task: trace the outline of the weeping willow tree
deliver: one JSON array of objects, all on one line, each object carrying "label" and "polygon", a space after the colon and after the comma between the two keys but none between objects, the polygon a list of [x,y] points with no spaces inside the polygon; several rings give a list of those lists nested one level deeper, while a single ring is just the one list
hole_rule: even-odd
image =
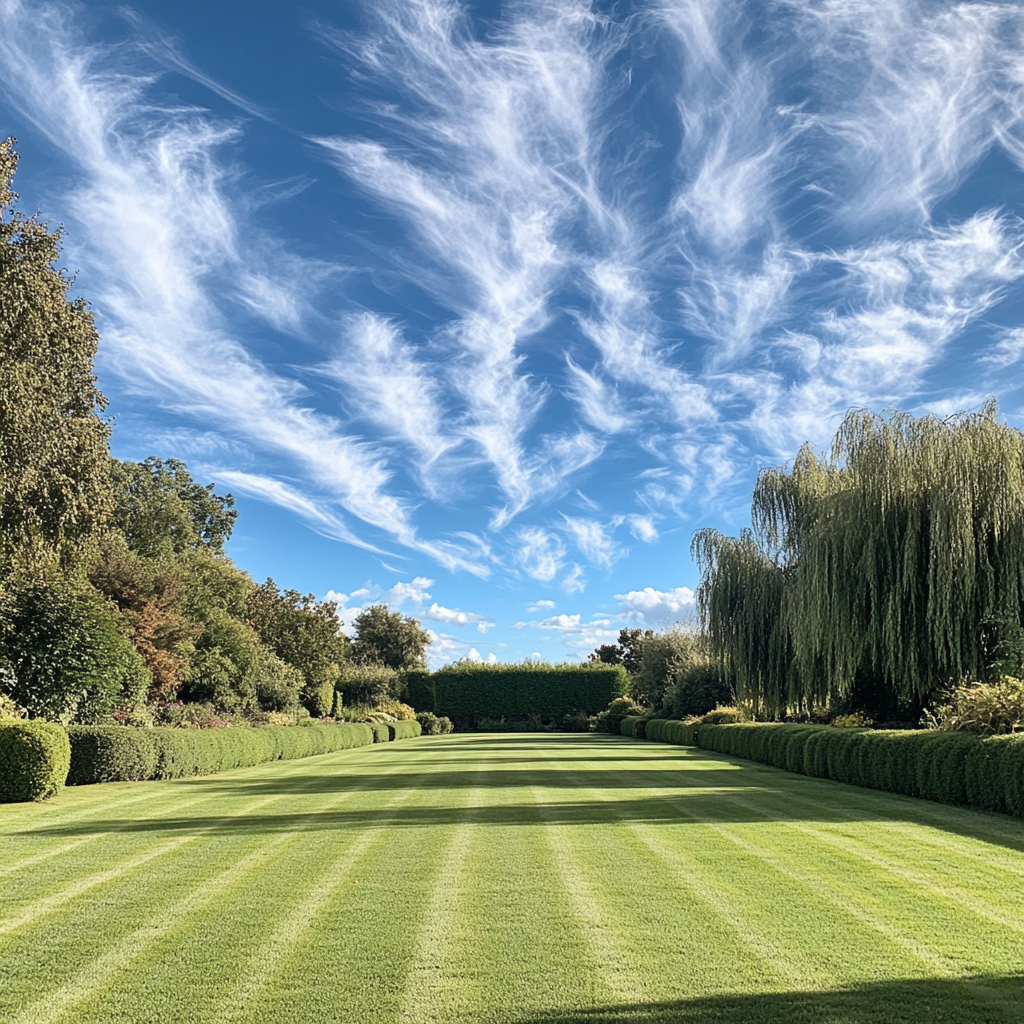
[{"label": "weeping willow tree", "polygon": [[693,552],[702,573],[697,602],[717,656],[731,663],[743,694],[768,714],[836,701],[865,686],[920,704],[938,687],[968,676],[982,680],[993,672],[994,653],[1020,634],[1024,617],[1024,435],[998,421],[994,402],[980,412],[946,418],[851,411],[837,434],[829,457],[820,458],[806,445],[790,467],[765,470],[759,475],[752,501],[752,529],[733,539],[707,529],[694,535]]}]

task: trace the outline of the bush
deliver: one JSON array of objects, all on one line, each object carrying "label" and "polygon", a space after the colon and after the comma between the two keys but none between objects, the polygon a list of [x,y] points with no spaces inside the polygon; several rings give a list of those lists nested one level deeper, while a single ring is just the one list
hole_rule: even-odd
[{"label": "bush", "polygon": [[390,741],[392,737],[387,722],[369,722],[368,724],[373,734],[373,743],[385,743]]},{"label": "bush", "polygon": [[52,586],[37,584],[20,589],[11,597],[12,609],[5,617],[0,634],[0,661],[6,662],[12,672],[7,684],[10,696],[33,717],[65,723],[75,721],[90,722],[104,719],[122,702],[137,704],[143,700],[152,677],[138,653],[119,631],[117,611],[96,593],[70,581],[59,581]]},{"label": "bush", "polygon": [[996,684],[971,683],[953,688],[927,717],[932,727],[946,731],[964,731],[984,735],[1010,734],[1024,730],[1024,680],[1004,675]]},{"label": "bush", "polygon": [[422,735],[444,735],[452,732],[452,724],[449,718],[436,716],[431,712],[421,712],[416,715],[416,720],[421,726]]},{"label": "bush", "polygon": [[730,684],[717,664],[708,660],[691,664],[677,669],[664,694],[662,709],[669,720],[680,720],[691,717],[704,715],[719,706],[726,705],[735,699]]},{"label": "bush", "polygon": [[325,724],[311,722],[306,726],[235,727],[218,729],[133,728],[118,726],[71,726],[68,731],[71,747],[71,769],[68,784],[164,779],[210,774],[274,760],[298,758],[369,745],[375,741],[372,727],[367,724]]},{"label": "bush", "polygon": [[741,722],[743,716],[739,708],[735,707],[726,707],[718,706],[714,710],[709,712],[702,717],[702,722],[706,724],[720,724]]},{"label": "bush", "polygon": [[40,801],[58,795],[64,787],[68,775],[71,753],[67,733],[59,725],[38,721],[24,721],[4,718],[0,723],[0,802]]},{"label": "bush", "polygon": [[862,728],[871,727],[873,723],[872,719],[861,712],[854,712],[847,714],[839,715],[833,718],[829,724],[834,727],[841,728]]},{"label": "bush", "polygon": [[402,720],[386,724],[392,741],[421,736],[422,730],[421,725],[416,719],[411,720]]},{"label": "bush", "polygon": [[399,686],[398,672],[394,669],[382,664],[358,664],[348,663],[342,666],[335,688],[343,693],[345,705],[363,705],[374,706],[394,695]]},{"label": "bush", "polygon": [[614,734],[621,734],[621,722],[628,716],[639,716],[643,715],[643,709],[629,697],[621,696],[611,701],[606,709],[597,715],[595,721],[595,731],[608,732]]},{"label": "bush", "polygon": [[645,738],[645,728],[647,720],[641,716],[630,715],[623,718],[620,723],[620,735],[633,738]]},{"label": "bush", "polygon": [[434,673],[435,713],[476,722],[484,718],[493,719],[525,720],[533,715],[545,722],[555,721],[575,712],[594,714],[608,707],[610,701],[624,693],[629,681],[622,666],[594,663],[553,665],[531,662],[518,664],[483,665],[472,663],[459,663],[447,666]]}]

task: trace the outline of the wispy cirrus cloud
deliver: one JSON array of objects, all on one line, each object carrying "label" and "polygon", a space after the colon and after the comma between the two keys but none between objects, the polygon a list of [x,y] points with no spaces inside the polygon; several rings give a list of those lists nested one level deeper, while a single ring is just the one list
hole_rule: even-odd
[{"label": "wispy cirrus cloud", "polygon": [[[81,184],[67,200],[86,240],[77,251],[89,267],[94,300],[101,311],[105,360],[134,391],[154,398],[170,410],[211,423],[291,462],[351,515],[383,530],[400,543],[427,552],[443,564],[485,574],[490,570],[450,542],[427,542],[418,537],[407,503],[387,491],[391,474],[376,446],[345,435],[336,419],[309,409],[302,385],[264,366],[232,333],[228,316],[216,300],[218,274],[230,281],[243,263],[249,273],[279,247],[245,219],[226,193],[232,169],[218,155],[238,132],[194,109],[156,106],[145,95],[154,78],[136,69],[133,51],[88,45],[78,35],[67,8],[56,5],[41,10],[8,0],[0,8],[0,80],[6,93],[47,138],[79,168]],[[294,489],[262,486],[264,498],[281,497],[295,511]],[[301,261],[292,258],[274,265],[280,287],[288,272],[299,274]],[[244,227],[246,237],[244,262],[240,239]],[[303,295],[305,283],[292,294]]]}]

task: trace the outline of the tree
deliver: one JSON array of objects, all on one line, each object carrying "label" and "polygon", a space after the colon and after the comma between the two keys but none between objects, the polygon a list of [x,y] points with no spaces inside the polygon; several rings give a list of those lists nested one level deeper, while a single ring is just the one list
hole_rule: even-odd
[{"label": "tree", "polygon": [[620,632],[617,645],[602,645],[588,656],[588,660],[614,664],[622,664],[630,676],[635,676],[640,669],[641,663],[641,650],[644,640],[654,636],[654,630],[642,630],[638,628],[631,629],[623,628]]},{"label": "tree", "polygon": [[107,444],[110,427],[99,415],[106,405],[92,372],[98,341],[92,313],[82,298],[69,299],[72,279],[53,265],[59,259],[61,234],[12,209],[17,197],[11,188],[18,161],[13,138],[0,143],[0,562],[9,565],[14,554],[41,545],[62,555],[76,555],[79,541],[90,536],[110,515]]},{"label": "tree", "polygon": [[752,529],[733,539],[709,530],[696,533],[692,548],[703,573],[697,602],[716,654],[734,667],[741,693],[775,716],[790,708],[852,701],[880,716],[901,705],[912,715],[939,689],[965,677],[983,680],[999,674],[998,651],[1012,647],[1024,625],[1024,434],[997,421],[994,402],[978,413],[942,418],[895,413],[879,416],[861,409],[849,413],[836,436],[830,457],[820,458],[806,445],[792,465],[761,472],[752,499]]},{"label": "tree", "polygon": [[361,664],[379,663],[395,669],[409,669],[426,667],[425,653],[432,640],[416,619],[389,611],[386,605],[378,604],[363,609],[354,620],[355,638],[352,644],[352,659]]},{"label": "tree", "polygon": [[303,702],[312,713],[321,716],[330,714],[332,693],[339,676],[340,666],[349,659],[349,642],[342,632],[335,602],[317,602],[313,594],[303,595],[293,590],[280,592],[274,580],[268,578],[265,583],[250,590],[246,600],[246,617],[262,643],[284,662],[301,671],[304,680]]},{"label": "tree", "polygon": [[216,495],[213,483],[203,486],[195,481],[184,463],[175,459],[163,460],[150,456],[142,464],[112,459],[110,469],[114,498],[113,521],[133,551],[151,557],[168,550],[176,552],[203,547],[215,553],[222,553],[225,541],[230,537],[237,515],[232,494]]}]

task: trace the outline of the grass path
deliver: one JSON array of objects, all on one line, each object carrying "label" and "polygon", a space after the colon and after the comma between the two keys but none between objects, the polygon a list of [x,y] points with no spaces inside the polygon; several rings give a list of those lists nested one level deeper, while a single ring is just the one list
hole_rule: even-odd
[{"label": "grass path", "polygon": [[834,1024],[982,1024],[1024,1021],[1024,822],[804,778],[697,750],[608,737],[482,734],[406,741],[191,780],[82,787],[44,805],[0,805],[0,1019],[7,1024],[298,1024],[318,1022],[585,1024],[692,1022]]}]

